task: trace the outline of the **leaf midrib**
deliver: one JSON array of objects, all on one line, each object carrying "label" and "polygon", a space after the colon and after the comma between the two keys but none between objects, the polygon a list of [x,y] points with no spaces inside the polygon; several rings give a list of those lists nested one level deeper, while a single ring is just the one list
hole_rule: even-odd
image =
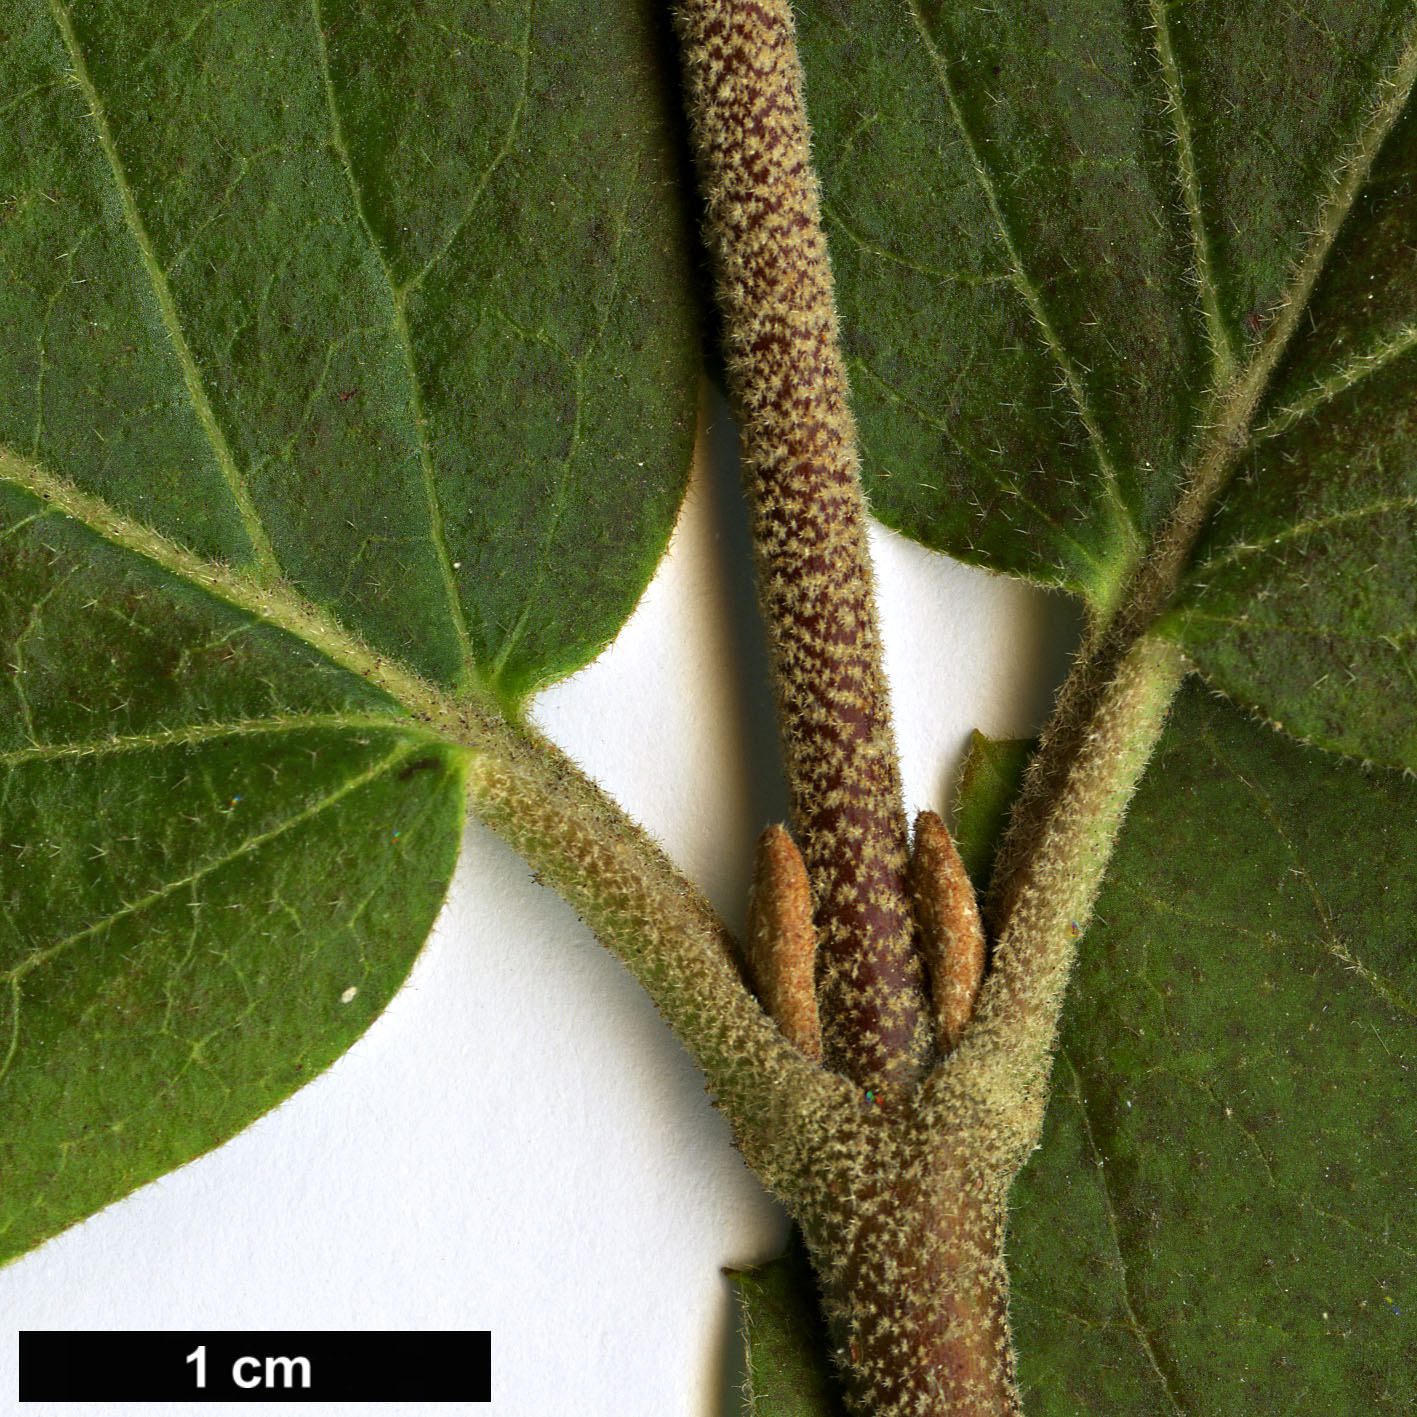
[{"label": "leaf midrib", "polygon": [[1196,277],[1212,359],[1212,388],[1222,388],[1233,375],[1236,359],[1230,332],[1221,315],[1218,286],[1201,200],[1199,173],[1192,143],[1192,126],[1185,98],[1183,77],[1170,32],[1168,0],[1150,0],[1155,46],[1169,100],[1176,145],[1176,167],[1189,221]]},{"label": "leaf midrib", "polygon": [[[162,325],[179,367],[188,398],[252,547],[259,580],[275,585],[281,581],[282,567],[249,486],[214,409],[161,262],[152,241],[109,124],[106,107],[91,76],[67,0],[47,0],[73,69],[73,76],[86,101],[123,216],[160,315]],[[428,425],[406,312],[407,295],[427,273],[400,287],[367,218],[365,201],[345,142],[323,23],[322,0],[309,0],[322,81],[331,127],[330,142],[350,189],[357,221],[383,275],[391,308],[390,326],[408,381],[410,414],[426,503],[430,540],[440,574],[462,662],[463,688],[473,691],[481,681],[453,568],[426,430]],[[502,149],[480,183],[464,214],[465,221],[510,147],[526,101],[525,73],[522,90]]]},{"label": "leaf midrib", "polygon": [[390,696],[405,712],[448,741],[474,748],[487,737],[501,716],[496,708],[469,692],[452,696],[400,662],[363,644],[330,615],[298,594],[287,582],[268,584],[234,567],[206,560],[30,460],[0,446],[0,479],[37,497],[49,510],[66,516],[104,540],[155,565],[186,584],[300,640],[324,658]]},{"label": "leaf midrib", "polygon": [[[41,743],[25,748],[0,751],[0,768],[21,766],[33,762],[49,762],[102,757],[199,745],[226,739],[324,730],[410,734],[419,735],[418,726],[401,717],[346,713],[296,713],[249,719],[189,724],[148,733],[118,735],[102,739]],[[442,744],[445,740],[432,733],[425,735],[429,741]]]},{"label": "leaf midrib", "polygon": [[1320,206],[1311,241],[1300,257],[1270,327],[1248,364],[1241,369],[1206,421],[1211,431],[1196,457],[1190,479],[1168,523],[1158,539],[1155,560],[1169,597],[1180,584],[1191,551],[1216,501],[1259,437],[1252,429],[1253,420],[1271,386],[1281,358],[1293,338],[1345,220],[1361,192],[1384,141],[1406,109],[1417,74],[1417,27],[1415,23],[1394,68],[1378,82],[1379,95],[1363,118],[1347,161],[1340,165]]}]

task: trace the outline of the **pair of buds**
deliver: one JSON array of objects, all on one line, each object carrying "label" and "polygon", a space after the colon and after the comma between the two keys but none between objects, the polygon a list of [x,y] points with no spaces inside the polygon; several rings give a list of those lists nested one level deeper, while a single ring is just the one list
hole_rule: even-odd
[{"label": "pair of buds", "polygon": [[[756,850],[745,945],[749,974],[764,1009],[798,1050],[814,1062],[821,1059],[821,1032],[815,981],[816,942],[809,877],[798,849],[783,826],[770,826],[760,835]],[[987,950],[975,893],[947,827],[938,815],[927,810],[918,814],[907,882],[927,974],[940,1051],[952,1052],[973,1011],[984,971]]]}]

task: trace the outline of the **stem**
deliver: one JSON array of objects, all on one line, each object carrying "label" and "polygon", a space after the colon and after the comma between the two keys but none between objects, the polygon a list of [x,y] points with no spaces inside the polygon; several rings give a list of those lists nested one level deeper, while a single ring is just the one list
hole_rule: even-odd
[{"label": "stem", "polygon": [[675,868],[658,845],[566,757],[532,728],[500,722],[478,726],[467,773],[469,808],[526,859],[539,878],[554,888],[642,985],[693,1056],[716,1102],[728,1116],[741,1151],[768,1186],[779,1191],[810,1162],[804,1156],[816,1119],[839,1104],[842,1082],[812,1065],[777,1029],[745,986],[732,937],[707,902]]},{"label": "stem", "polygon": [[[1172,514],[1070,675],[1012,820],[986,915],[995,955],[971,1019],[947,1001],[971,993],[977,974],[951,942],[970,913],[950,892],[946,871],[934,867],[921,918],[940,948],[929,950],[946,1056],[916,1085],[932,1054],[931,1019],[904,876],[906,832],[883,677],[855,445],[790,12],[786,0],[688,0],[679,15],[693,134],[705,199],[758,556],[759,591],[774,663],[794,825],[815,894],[821,1038],[826,1071],[740,1082],[722,1050],[763,1044],[761,1025],[727,1032],[680,1006],[675,1025],[698,1052],[705,1033],[741,1101],[730,1104],[747,1155],[801,1221],[838,1347],[850,1407],[865,1417],[1015,1417],[1019,1410],[1008,1327],[1003,1235],[1007,1190],[1039,1138],[1065,983],[1128,805],[1187,667],[1178,651],[1150,635],[1188,566],[1197,535],[1238,463],[1257,407],[1381,137],[1401,111],[1417,67],[1411,50],[1389,95],[1375,112],[1359,158],[1342,171],[1288,300],[1254,358],[1214,394],[1207,430]],[[794,1056],[805,1066],[817,1037],[803,991],[807,939],[788,841],[761,863],[761,972],[793,1000]],[[603,916],[612,939],[656,923],[614,906]],[[573,877],[600,869],[592,846],[565,837]],[[958,965],[960,989],[938,988]]]},{"label": "stem", "polygon": [[970,1112],[958,1113],[944,1129],[915,1100],[887,1101],[829,1129],[823,1149],[834,1163],[798,1212],[822,1289],[823,1303],[840,1360],[848,1408],[867,1417],[1017,1417],[1018,1404],[1007,1318],[1008,1280],[1002,1252],[1007,1182],[975,1166],[970,1156]]},{"label": "stem", "polygon": [[1040,1135],[1053,1044],[1068,971],[1129,799],[1159,735],[1185,664],[1165,642],[1136,640],[1115,673],[1089,695],[1092,711],[1051,797],[1052,810],[1015,878],[1012,913],[996,943],[994,966],[958,1045],[911,1096],[830,1116],[818,1142],[819,1170],[792,1199],[818,1271],[829,1321],[845,1362],[844,1381],[852,1410],[870,1417],[1015,1417],[1020,1411],[1007,1315],[1008,1279],[1003,1257],[1007,1191]]},{"label": "stem", "polygon": [[[768,1185],[781,1191],[810,1164],[805,1158],[815,1121],[840,1102],[843,1084],[807,1061],[768,1019],[741,979],[734,942],[709,905],[652,840],[559,750],[528,726],[508,721],[486,693],[452,694],[364,644],[290,586],[265,584],[246,571],[205,560],[43,468],[0,447],[0,482],[27,491],[47,514],[66,518],[188,587],[278,629],[387,697],[387,708],[366,721],[393,726],[419,724],[432,736],[463,749],[469,809],[500,833],[575,909],[644,987],[698,1063],[735,1129],[741,1148]],[[341,714],[338,720],[357,730],[367,724]],[[285,723],[315,720],[294,714]]]},{"label": "stem", "polygon": [[[849,1405],[864,1417],[1014,1417],[1020,1411],[1009,1332],[1003,1244],[1007,1190],[1040,1134],[1051,1056],[1068,971],[1125,811],[1185,669],[1179,654],[1144,633],[1169,592],[1169,561],[1157,558],[1134,578],[1129,598],[1071,677],[1014,833],[994,907],[995,960],[972,1019],[944,1019],[953,1051],[918,1085],[933,1052],[933,1022],[906,884],[906,832],[875,616],[862,495],[790,12],[784,0],[691,0],[679,16],[692,117],[737,409],[797,838],[814,893],[822,1067],[817,1067],[805,909],[792,843],[770,832],[759,852],[750,953],[782,1028],[775,1030],[746,994],[717,920],[685,897],[668,863],[645,870],[651,848],[585,785],[547,771],[544,746],[479,758],[471,770],[473,805],[570,899],[650,991],[701,1063],[730,1116],[743,1154],[801,1222],[839,1350]],[[939,890],[922,917],[937,924],[943,960],[963,911],[939,869],[924,872]]]},{"label": "stem", "polygon": [[1167,712],[1187,669],[1181,653],[1167,642],[1139,636],[1114,665],[1110,652],[1085,658],[1071,677],[1040,754],[1033,795],[1020,806],[1017,829],[1010,834],[1004,884],[991,903],[995,957],[965,1041],[936,1079],[952,1095],[940,1110],[943,1118],[958,1110],[962,1094],[990,1121],[977,1140],[983,1158],[1012,1177],[1038,1142],[1059,1016],[1077,944],[1085,930],[1129,802],[1164,727]]},{"label": "stem", "polygon": [[679,11],[690,115],[725,326],[730,386],[739,420],[758,566],[758,589],[775,677],[794,832],[814,888],[823,1048],[827,1064],[869,1087],[908,1083],[929,1057],[931,1033],[905,878],[907,837],[878,631],[856,446],[815,175],[790,9],[785,0],[692,0]]}]

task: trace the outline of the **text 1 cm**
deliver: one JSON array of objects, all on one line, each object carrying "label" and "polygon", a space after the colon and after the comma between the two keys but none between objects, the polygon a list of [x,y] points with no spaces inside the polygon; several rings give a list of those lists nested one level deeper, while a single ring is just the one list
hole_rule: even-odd
[{"label": "text 1 cm", "polygon": [[[263,1358],[249,1355],[237,1358],[232,1364],[231,1379],[237,1387],[248,1390],[259,1388],[309,1388],[311,1384],[311,1364],[307,1357],[267,1356]],[[187,1356],[185,1361],[195,1365],[197,1388],[205,1388],[207,1380],[207,1351],[204,1343]]]}]

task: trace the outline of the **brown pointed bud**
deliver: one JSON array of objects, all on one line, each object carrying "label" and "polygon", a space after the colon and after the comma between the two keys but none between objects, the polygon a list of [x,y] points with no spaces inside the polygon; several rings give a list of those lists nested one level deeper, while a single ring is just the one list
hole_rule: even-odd
[{"label": "brown pointed bud", "polygon": [[821,1060],[821,1035],[815,984],[816,937],[813,924],[811,892],[805,865],[787,830],[776,824],[765,829],[757,841],[748,915],[746,947],[748,970],[762,1005],[787,1039],[812,1061]]},{"label": "brown pointed bud", "polygon": [[973,1011],[984,972],[985,941],[975,893],[947,827],[937,814],[925,810],[917,816],[909,882],[922,942],[922,951],[929,973],[940,1044],[946,1051],[953,1050]]}]

